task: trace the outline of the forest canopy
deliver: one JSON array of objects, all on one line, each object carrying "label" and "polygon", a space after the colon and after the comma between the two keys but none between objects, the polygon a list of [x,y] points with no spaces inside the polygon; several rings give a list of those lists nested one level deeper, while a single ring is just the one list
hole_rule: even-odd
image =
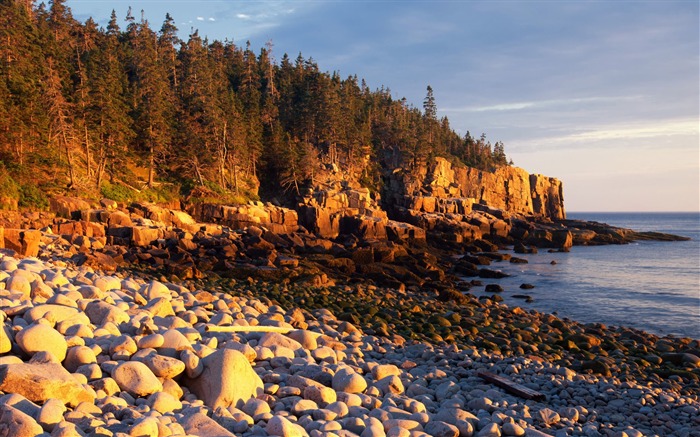
[{"label": "forest canopy", "polygon": [[459,135],[452,129],[447,118],[439,118],[432,88],[428,86],[422,110],[393,97],[388,87],[372,90],[357,76],[342,77],[336,72],[322,72],[312,58],[275,54],[272,42],[255,51],[248,43],[240,45],[230,41],[210,41],[193,31],[186,41],[180,40],[173,17],[167,15],[159,28],[130,12],[121,20],[113,13],[105,29],[89,19],[83,24],[74,18],[65,0],[55,0],[35,7],[31,0],[0,0],[0,176],[8,175],[16,181],[17,193],[71,191],[118,196],[117,186],[137,191],[167,186],[180,193],[199,186],[244,200],[256,196],[258,183],[263,194],[281,190],[294,193],[310,181],[319,164],[335,165],[371,186],[377,186],[385,156],[399,157],[406,168],[436,156],[488,171],[508,163],[502,143],[490,144],[485,136]]}]

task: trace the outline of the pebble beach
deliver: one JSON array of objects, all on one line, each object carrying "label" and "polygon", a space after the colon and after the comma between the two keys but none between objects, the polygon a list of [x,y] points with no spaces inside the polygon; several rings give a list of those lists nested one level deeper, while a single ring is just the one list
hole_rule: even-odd
[{"label": "pebble beach", "polygon": [[[174,283],[124,271],[106,274],[85,266],[77,267],[44,249],[40,258],[1,257],[0,269],[0,436],[321,436],[596,436],[700,436],[700,408],[698,378],[698,340],[656,336],[632,329],[578,323],[468,295],[447,301],[428,290],[405,289],[395,290],[362,285],[319,288],[240,281],[193,281]],[[480,377],[484,370],[543,396],[537,400],[523,398]]]}]

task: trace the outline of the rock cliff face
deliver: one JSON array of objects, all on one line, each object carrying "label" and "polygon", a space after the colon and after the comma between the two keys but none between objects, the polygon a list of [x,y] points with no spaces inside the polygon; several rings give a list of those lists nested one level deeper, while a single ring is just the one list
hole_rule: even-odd
[{"label": "rock cliff face", "polygon": [[530,174],[521,168],[513,167],[500,167],[494,173],[461,166],[454,166],[444,158],[435,158],[434,160],[410,173],[397,168],[387,179],[385,198],[390,205],[427,212],[458,213],[464,214],[469,212],[471,203],[482,204],[511,213],[540,216],[552,219],[565,219],[562,183],[557,179],[535,174]]}]

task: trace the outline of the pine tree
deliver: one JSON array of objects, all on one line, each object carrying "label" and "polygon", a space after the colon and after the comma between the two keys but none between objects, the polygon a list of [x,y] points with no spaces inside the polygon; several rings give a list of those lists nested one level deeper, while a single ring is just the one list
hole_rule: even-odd
[{"label": "pine tree", "polygon": [[170,151],[172,136],[172,128],[174,108],[174,100],[164,65],[158,55],[157,40],[156,34],[151,30],[147,21],[143,20],[138,26],[133,27],[131,22],[127,28],[128,35],[134,34],[130,42],[133,52],[133,69],[134,123],[138,148],[146,154],[147,164],[149,171],[147,184],[150,188],[154,185],[157,168],[164,162]]}]

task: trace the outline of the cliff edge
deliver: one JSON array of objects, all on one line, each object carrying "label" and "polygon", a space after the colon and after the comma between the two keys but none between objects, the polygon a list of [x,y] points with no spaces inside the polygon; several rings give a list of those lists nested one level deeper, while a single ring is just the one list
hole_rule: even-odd
[{"label": "cliff edge", "polygon": [[388,174],[384,192],[385,204],[388,208],[395,206],[410,208],[416,205],[416,198],[423,198],[422,203],[438,204],[455,203],[460,198],[463,205],[476,204],[483,205],[510,213],[554,219],[565,219],[566,215],[564,206],[563,185],[558,179],[537,174],[530,174],[524,169],[511,166],[498,167],[495,171],[490,172],[460,165],[454,165],[445,158],[437,157],[408,171],[402,168],[396,168]]}]

